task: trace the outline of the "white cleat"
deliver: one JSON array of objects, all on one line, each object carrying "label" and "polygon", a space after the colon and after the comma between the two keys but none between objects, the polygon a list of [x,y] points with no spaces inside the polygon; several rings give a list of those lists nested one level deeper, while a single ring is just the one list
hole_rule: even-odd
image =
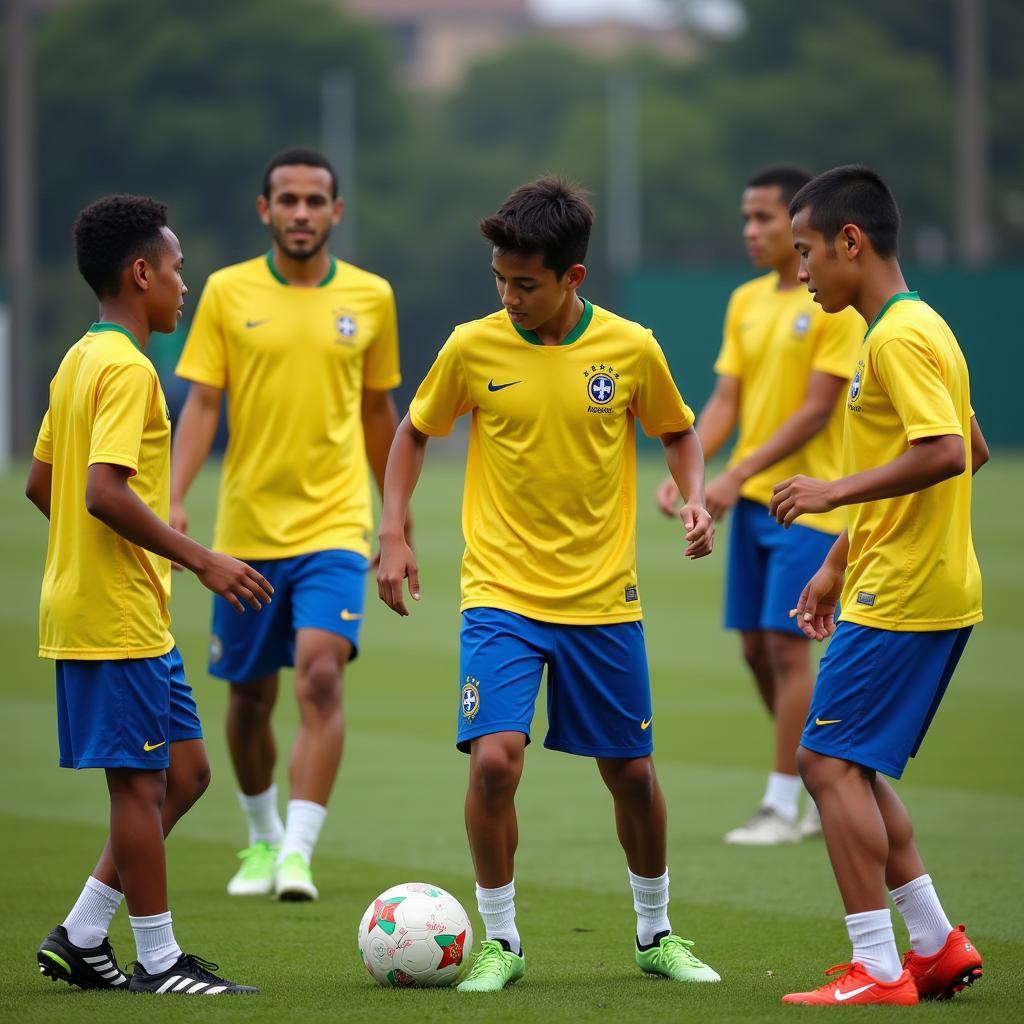
[{"label": "white cleat", "polygon": [[797,823],[787,819],[772,808],[761,806],[744,825],[732,830],[725,835],[724,840],[727,844],[765,846],[795,843],[800,841],[801,835]]}]

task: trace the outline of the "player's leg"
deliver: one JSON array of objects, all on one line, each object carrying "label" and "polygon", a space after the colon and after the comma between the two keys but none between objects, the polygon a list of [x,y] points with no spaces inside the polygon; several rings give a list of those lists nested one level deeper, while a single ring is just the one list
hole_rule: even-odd
[{"label": "player's leg", "polygon": [[741,653],[753,677],[758,694],[769,715],[774,715],[774,687],[771,667],[765,642],[764,632],[759,629],[740,630]]}]

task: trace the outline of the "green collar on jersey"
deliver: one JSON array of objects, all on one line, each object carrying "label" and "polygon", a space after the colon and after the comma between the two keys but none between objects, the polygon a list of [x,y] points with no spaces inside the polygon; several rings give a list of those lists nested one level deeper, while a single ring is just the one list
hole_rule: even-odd
[{"label": "green collar on jersey", "polygon": [[[274,278],[281,284],[287,286],[291,286],[289,281],[283,277],[274,265],[272,255],[272,250],[268,250],[266,257],[266,263],[269,271]],[[330,268],[325,276],[315,287],[323,287],[329,283],[335,276],[337,272],[337,260],[332,254],[330,257]]]},{"label": "green collar on jersey", "polygon": [[889,298],[872,322],[868,328],[864,338],[865,341],[892,305],[902,300],[921,301],[918,291],[909,291],[895,294]]},{"label": "green collar on jersey", "polygon": [[[589,326],[593,316],[593,307],[589,301],[581,297],[584,305],[583,312],[578,322],[561,343],[558,347],[570,345],[578,340]],[[535,332],[523,328],[510,319],[511,324],[522,338],[531,344],[542,346],[546,345]]]},{"label": "green collar on jersey", "polygon": [[88,333],[100,333],[111,332],[120,333],[129,339],[136,348],[142,351],[142,349],[138,342],[131,332],[121,325],[110,322],[95,322],[90,327]]}]

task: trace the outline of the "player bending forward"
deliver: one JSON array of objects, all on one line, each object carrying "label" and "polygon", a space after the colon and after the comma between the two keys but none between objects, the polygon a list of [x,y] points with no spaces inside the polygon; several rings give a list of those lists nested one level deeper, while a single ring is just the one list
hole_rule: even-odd
[{"label": "player bending forward", "polygon": [[[790,206],[795,247],[801,256],[800,277],[827,313],[853,306],[869,326],[849,392],[845,420],[843,478],[830,482],[795,475],[775,487],[770,511],[787,526],[799,515],[849,506],[849,525],[800,596],[796,614],[805,633],[818,641],[835,633],[820,669],[798,755],[800,773],[818,807],[831,862],[847,913],[846,922],[853,949],[850,963],[826,972],[838,976],[818,990],[787,995],[783,1002],[814,1005],[915,1004],[922,998],[948,998],[982,975],[982,959],[960,926],[952,929],[916,847],[908,812],[882,773],[898,779],[920,746],[975,624],[981,620],[981,578],[971,539],[972,474],[988,459],[988,451],[970,405],[968,368],[955,338],[941,317],[907,288],[897,257],[899,214],[893,196],[878,175],[864,167],[846,165],[824,173],[798,192]],[[886,899],[887,886],[908,927],[911,947],[900,963]],[[839,626],[833,622],[837,601],[843,609]]]},{"label": "player bending forward", "polygon": [[466,820],[486,938],[459,992],[496,991],[523,976],[525,963],[515,916],[514,858],[518,839],[515,798],[542,673],[547,666],[549,727],[545,746],[593,758],[613,798],[618,835],[625,852],[637,915],[636,961],[643,970],[681,981],[718,982],[719,975],[691,953],[693,943],[674,934],[669,923],[665,801],[652,764],[651,699],[635,564],[635,421],[661,439],[670,471],[686,501],[681,512],[691,559],[711,553],[714,527],[704,505],[704,462],[692,419],[671,377],[664,355],[650,331],[596,307],[579,296],[593,213],[579,192],[557,178],[545,178],[517,189],[481,227],[492,248],[492,266],[503,310],[455,329],[421,385],[394,439],[387,466],[381,527],[380,598],[405,616],[404,577],[414,600],[420,597],[415,556],[403,537],[406,517],[429,437],[447,435],[459,415],[472,414],[463,513],[462,613],[457,746],[471,755]]}]

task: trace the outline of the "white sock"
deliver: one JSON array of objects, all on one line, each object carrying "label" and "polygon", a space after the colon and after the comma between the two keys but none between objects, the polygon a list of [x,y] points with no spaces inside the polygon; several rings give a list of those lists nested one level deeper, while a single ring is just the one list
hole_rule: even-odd
[{"label": "white sock", "polygon": [[183,953],[174,938],[170,911],[159,914],[140,917],[128,916],[135,937],[138,960],[150,975],[162,973],[175,963]]},{"label": "white sock", "polygon": [[92,948],[98,946],[107,936],[111,920],[123,900],[123,893],[108,886],[93,877],[89,876],[80,895],[63,923],[71,942],[76,946],[83,948]]},{"label": "white sock", "polygon": [[514,880],[501,887],[489,889],[476,884],[476,894],[479,913],[485,924],[486,939],[505,940],[513,953],[521,953],[521,939],[515,923],[515,885]]},{"label": "white sock", "polygon": [[930,875],[926,874],[890,891],[897,909],[903,917],[908,929],[912,948],[919,955],[930,956],[939,950],[945,943],[952,928],[935,891]]},{"label": "white sock", "polygon": [[277,863],[282,862],[288,854],[298,852],[303,856],[307,863],[311,862],[313,852],[319,837],[321,829],[327,813],[326,807],[311,801],[301,800],[289,800],[287,807],[286,824]]},{"label": "white sock", "polygon": [[637,941],[640,946],[650,946],[658,934],[671,931],[667,910],[669,899],[669,878],[667,870],[659,877],[651,878],[635,875],[627,868],[629,879],[633,894],[634,906],[637,916]]},{"label": "white sock", "polygon": [[247,795],[239,791],[238,796],[239,803],[247,819],[249,834],[249,845],[251,846],[260,841],[276,846],[280,844],[284,834],[284,826],[279,815],[276,784],[272,784],[265,792],[254,795]]},{"label": "white sock", "polygon": [[803,788],[802,779],[797,775],[789,775],[776,772],[772,772],[769,776],[764,796],[761,802],[762,806],[771,808],[788,821],[795,821],[798,813],[798,800]]},{"label": "white sock", "polygon": [[853,948],[852,961],[861,963],[870,975],[880,981],[892,982],[899,978],[903,970],[896,946],[890,912],[887,908],[848,915],[845,919],[848,932]]}]

